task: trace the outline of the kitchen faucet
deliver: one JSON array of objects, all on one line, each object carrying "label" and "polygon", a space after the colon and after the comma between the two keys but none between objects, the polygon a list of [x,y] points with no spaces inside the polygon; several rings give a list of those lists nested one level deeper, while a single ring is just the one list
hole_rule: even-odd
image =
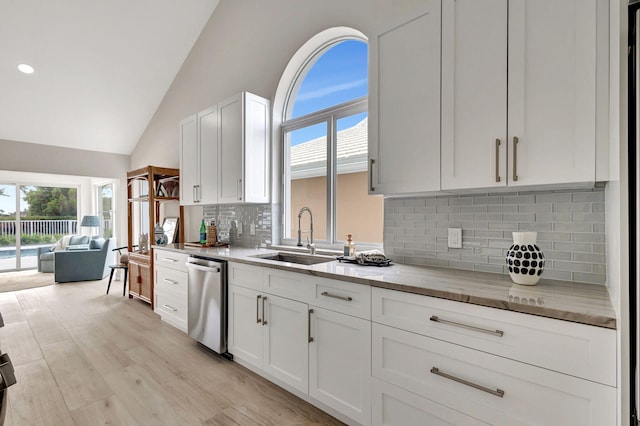
[{"label": "kitchen faucet", "polygon": [[297,246],[302,248],[301,236],[302,232],[301,227],[301,219],[302,215],[305,211],[309,213],[310,219],[310,242],[307,238],[307,247],[310,251],[311,254],[315,254],[315,246],[313,242],[313,218],[311,210],[309,207],[304,207],[299,210],[298,216],[298,235]]}]

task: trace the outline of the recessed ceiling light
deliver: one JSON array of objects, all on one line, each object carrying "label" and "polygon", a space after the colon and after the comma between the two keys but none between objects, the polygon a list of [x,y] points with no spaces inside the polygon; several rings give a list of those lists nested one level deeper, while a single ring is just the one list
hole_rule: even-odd
[{"label": "recessed ceiling light", "polygon": [[34,68],[31,66],[27,64],[19,64],[17,68],[22,72],[26,74],[30,74],[34,72]]}]

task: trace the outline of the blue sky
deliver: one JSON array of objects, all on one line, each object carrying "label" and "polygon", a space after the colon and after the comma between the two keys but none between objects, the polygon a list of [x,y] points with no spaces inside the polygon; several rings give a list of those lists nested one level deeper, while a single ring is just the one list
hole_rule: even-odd
[{"label": "blue sky", "polygon": [[0,189],[4,189],[4,194],[10,196],[0,196],[0,210],[4,210],[4,213],[14,213],[16,209],[15,208],[15,186],[11,185],[0,185]]},{"label": "blue sky", "polygon": [[[368,48],[366,43],[353,40],[349,40],[337,44],[323,54],[308,71],[295,99],[292,114],[293,118],[336,105],[368,94]],[[313,126],[308,129],[301,129],[292,134],[292,145],[293,145],[322,136],[326,133],[326,126]],[[355,118],[341,120],[340,127],[347,128],[357,124],[364,116],[360,114]]]}]

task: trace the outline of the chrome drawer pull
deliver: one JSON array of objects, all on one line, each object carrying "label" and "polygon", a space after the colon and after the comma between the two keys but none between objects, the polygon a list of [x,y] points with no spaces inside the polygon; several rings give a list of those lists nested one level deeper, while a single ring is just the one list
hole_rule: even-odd
[{"label": "chrome drawer pull", "polygon": [[314,342],[314,338],[311,335],[311,316],[314,312],[314,310],[313,309],[309,309],[308,312],[308,341],[309,343]]},{"label": "chrome drawer pull", "polygon": [[491,394],[498,397],[503,398],[505,393],[503,390],[499,389],[494,390],[474,383],[454,376],[448,374],[440,371],[437,367],[432,367],[430,372],[437,375],[454,381],[471,387]]},{"label": "chrome drawer pull", "polygon": [[499,159],[500,147],[501,143],[500,139],[496,139],[495,144],[495,162],[496,160],[495,169],[495,181],[500,183],[501,179],[499,172]]},{"label": "chrome drawer pull", "polygon": [[174,263],[178,261],[178,260],[170,258],[163,258],[164,261],[170,262]]},{"label": "chrome drawer pull", "polygon": [[259,303],[262,297],[261,295],[257,295],[256,308],[256,315],[257,323],[260,324],[263,322],[259,316]]},{"label": "chrome drawer pull", "polygon": [[166,304],[163,304],[163,307],[174,312],[178,311],[178,309]]},{"label": "chrome drawer pull", "polygon": [[267,297],[265,295],[262,299],[262,323],[263,325],[267,325],[267,321],[265,318],[265,302],[267,299]]},{"label": "chrome drawer pull", "polygon": [[513,137],[513,182],[518,181],[517,166],[517,149],[519,141],[519,137]]},{"label": "chrome drawer pull", "polygon": [[503,336],[504,332],[500,330],[489,330],[474,326],[447,320],[441,319],[436,315],[430,317],[431,321],[437,322],[449,325],[465,328],[470,330],[498,336],[501,337]]},{"label": "chrome drawer pull", "polygon": [[348,296],[347,297],[343,296],[335,295],[329,293],[325,291],[326,292],[322,292],[321,295],[324,296],[333,298],[346,301],[351,301],[353,300],[352,297]]},{"label": "chrome drawer pull", "polygon": [[370,192],[376,191],[373,183],[373,166],[375,163],[375,159],[371,158],[369,164],[369,184]]},{"label": "chrome drawer pull", "polygon": [[173,285],[177,285],[179,283],[176,281],[174,281],[170,279],[164,278],[163,281],[169,283]]}]

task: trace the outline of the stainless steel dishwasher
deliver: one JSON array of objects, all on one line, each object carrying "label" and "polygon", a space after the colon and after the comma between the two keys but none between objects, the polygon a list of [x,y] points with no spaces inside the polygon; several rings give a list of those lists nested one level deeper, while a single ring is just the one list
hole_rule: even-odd
[{"label": "stainless steel dishwasher", "polygon": [[220,354],[225,354],[227,350],[227,285],[226,262],[212,260],[190,255],[186,264],[188,271],[188,331],[189,335],[205,346]]}]

